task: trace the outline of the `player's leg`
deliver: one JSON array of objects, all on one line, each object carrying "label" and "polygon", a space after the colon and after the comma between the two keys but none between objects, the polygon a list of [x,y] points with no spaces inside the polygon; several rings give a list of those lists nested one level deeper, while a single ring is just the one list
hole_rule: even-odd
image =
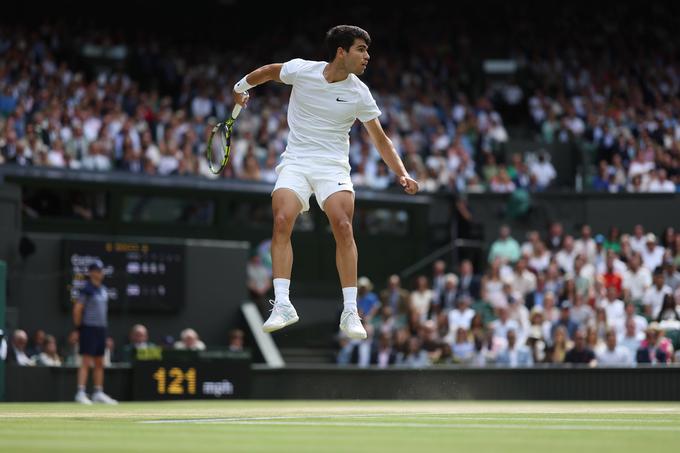
[{"label": "player's leg", "polygon": [[97,328],[96,355],[92,357],[93,363],[94,364],[93,377],[94,391],[92,397],[92,401],[97,403],[112,404],[117,404],[117,401],[104,393],[104,369],[105,365],[104,361],[104,357],[106,345],[106,328]]},{"label": "player's leg", "polygon": [[290,280],[292,272],[293,253],[291,239],[292,230],[299,213],[308,209],[308,200],[311,193],[311,188],[303,176],[289,169],[284,168],[280,174],[275,188],[272,195],[273,226],[271,247],[273,282],[275,297],[271,314],[263,326],[264,332],[273,332],[296,322],[300,319],[290,301],[289,294]]},{"label": "player's leg", "polygon": [[93,363],[91,355],[81,353],[81,364],[78,370],[77,379],[77,383],[78,389],[75,397],[75,401],[82,404],[92,404],[92,402],[87,395],[85,391],[90,367],[91,367]]},{"label": "player's leg", "polygon": [[285,188],[281,188],[274,191],[272,195],[273,227],[271,248],[273,279],[286,279],[290,280],[292,271],[293,253],[291,239],[292,230],[296,220],[302,208],[302,205],[298,197],[293,190]]},{"label": "player's leg", "polygon": [[364,339],[367,335],[358,315],[356,302],[357,290],[357,270],[358,254],[354,238],[352,224],[354,209],[354,194],[350,191],[343,190],[332,193],[323,202],[323,208],[329,220],[336,243],[336,263],[342,287],[344,306],[341,316],[340,328],[352,339]]},{"label": "player's leg", "polygon": [[329,220],[336,243],[336,263],[342,288],[351,288],[357,286],[357,268],[358,254],[353,234],[352,222],[354,211],[354,196],[352,192],[346,191],[340,191],[334,193],[327,198],[324,203],[324,210]]}]

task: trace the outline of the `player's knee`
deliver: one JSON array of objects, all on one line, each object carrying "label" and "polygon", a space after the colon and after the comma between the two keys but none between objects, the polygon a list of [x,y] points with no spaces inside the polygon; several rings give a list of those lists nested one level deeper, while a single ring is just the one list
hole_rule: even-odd
[{"label": "player's knee", "polygon": [[334,222],[334,229],[336,240],[339,242],[351,242],[353,239],[353,231],[352,224],[350,220],[346,218],[342,218]]},{"label": "player's knee", "polygon": [[274,226],[274,232],[277,234],[289,234],[292,228],[292,217],[283,212],[277,212],[274,216],[273,222]]}]

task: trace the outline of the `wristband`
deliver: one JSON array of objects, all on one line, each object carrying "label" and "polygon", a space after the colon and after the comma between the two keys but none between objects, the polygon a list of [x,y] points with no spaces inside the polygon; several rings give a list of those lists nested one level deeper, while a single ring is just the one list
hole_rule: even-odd
[{"label": "wristband", "polygon": [[248,90],[254,87],[254,85],[250,85],[246,80],[246,76],[244,76],[240,81],[235,84],[233,90],[237,93],[243,93]]}]

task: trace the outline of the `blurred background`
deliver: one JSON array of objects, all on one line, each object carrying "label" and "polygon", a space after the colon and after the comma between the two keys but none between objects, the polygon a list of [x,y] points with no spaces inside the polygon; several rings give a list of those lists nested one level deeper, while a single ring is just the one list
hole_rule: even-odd
[{"label": "blurred background", "polygon": [[[236,352],[256,364],[246,372],[244,396],[273,396],[272,381],[296,397],[368,397],[359,392],[323,394],[323,385],[365,369],[393,369],[396,393],[410,377],[408,369],[447,370],[467,386],[465,391],[438,377],[436,395],[486,397],[490,389],[472,381],[502,379],[511,384],[493,397],[572,397],[586,384],[613,399],[642,397],[629,388],[654,388],[649,399],[680,398],[677,388],[644,384],[677,377],[680,339],[680,43],[677,32],[680,5],[672,2],[531,2],[461,1],[446,6],[426,0],[412,5],[324,1],[258,6],[237,0],[229,1],[10,4],[0,8],[0,289],[0,321],[5,343],[6,400],[70,399],[78,358],[69,309],[92,259],[103,260],[110,300],[108,360],[114,397],[143,398],[130,374],[139,350],[154,348]],[[316,204],[298,220],[293,236],[295,255],[291,294],[302,321],[268,338],[255,331],[257,316],[268,314],[271,292],[271,192],[287,137],[286,109],[291,87],[271,83],[252,90],[250,104],[237,120],[231,162],[220,176],[211,175],[203,154],[210,127],[230,114],[233,83],[260,65],[297,58],[323,60],[325,30],[342,23],[361,26],[371,34],[370,63],[363,77],[382,111],[380,122],[422,190],[416,197],[405,196],[358,122],[351,131],[350,162],[357,195],[354,230],[359,250],[360,308],[370,338],[354,342],[337,333],[341,298],[330,226]],[[596,370],[614,366],[632,386],[611,387]],[[533,369],[539,391],[526,388],[514,368]],[[315,369],[318,385],[305,388],[292,381]],[[414,397],[433,394],[415,384],[406,386]],[[375,374],[378,386],[389,379]]]}]

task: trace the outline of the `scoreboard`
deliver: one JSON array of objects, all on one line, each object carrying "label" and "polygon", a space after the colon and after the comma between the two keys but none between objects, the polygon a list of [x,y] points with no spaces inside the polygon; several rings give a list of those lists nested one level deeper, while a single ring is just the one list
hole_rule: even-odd
[{"label": "scoreboard", "polygon": [[65,297],[66,306],[69,307],[87,281],[88,265],[99,259],[104,265],[105,278],[103,283],[109,290],[109,310],[114,311],[175,311],[181,308],[184,302],[185,252],[183,245],[163,243],[136,241],[79,240],[64,239],[63,244],[63,254],[66,268]]}]

